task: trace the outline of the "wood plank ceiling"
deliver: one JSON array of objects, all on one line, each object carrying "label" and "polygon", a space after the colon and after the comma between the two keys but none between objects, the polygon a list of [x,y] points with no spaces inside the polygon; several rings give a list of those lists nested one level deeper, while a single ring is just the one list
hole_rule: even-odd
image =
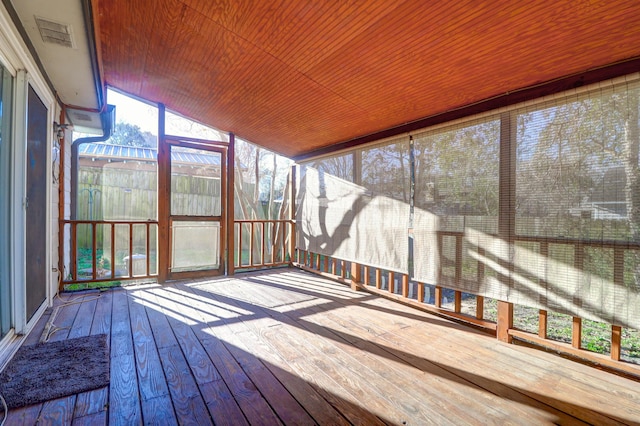
[{"label": "wood plank ceiling", "polygon": [[634,71],[640,57],[640,6],[637,0],[542,0],[531,2],[516,0],[419,1],[355,0],[262,1],[258,0],[92,0],[105,82],[113,87],[151,101],[163,103],[170,109],[283,154],[293,157],[343,146],[345,142],[539,84],[605,67],[627,65],[623,72]]}]

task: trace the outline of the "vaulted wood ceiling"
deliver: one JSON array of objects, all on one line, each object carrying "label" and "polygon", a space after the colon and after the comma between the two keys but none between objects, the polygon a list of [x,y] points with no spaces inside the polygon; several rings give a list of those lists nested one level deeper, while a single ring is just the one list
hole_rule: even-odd
[{"label": "vaulted wood ceiling", "polygon": [[289,156],[298,156],[346,145],[349,141],[380,132],[419,120],[500,96],[508,103],[510,93],[571,75],[577,85],[583,73],[606,67],[607,72],[594,73],[599,76],[637,70],[640,56],[640,6],[637,0],[504,0],[431,1],[350,0],[267,1],[257,0],[92,0],[105,83],[149,101],[164,103],[170,109]]}]

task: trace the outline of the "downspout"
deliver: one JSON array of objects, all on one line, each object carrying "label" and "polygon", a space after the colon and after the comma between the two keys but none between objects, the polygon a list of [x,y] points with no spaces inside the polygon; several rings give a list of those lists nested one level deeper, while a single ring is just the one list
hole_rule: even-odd
[{"label": "downspout", "polygon": [[71,149],[70,192],[70,216],[71,220],[75,220],[77,216],[76,205],[78,194],[78,165],[79,149],[80,145],[88,143],[103,142],[109,139],[112,135],[115,121],[115,105],[106,105],[106,111],[101,113],[101,119],[103,126],[103,135],[94,137],[79,138],[72,142]]}]

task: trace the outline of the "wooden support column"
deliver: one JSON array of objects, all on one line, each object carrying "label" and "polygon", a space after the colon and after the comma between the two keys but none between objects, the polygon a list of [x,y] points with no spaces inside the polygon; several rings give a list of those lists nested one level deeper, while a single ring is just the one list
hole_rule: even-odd
[{"label": "wooden support column", "polygon": [[375,285],[377,289],[381,289],[382,285],[382,273],[380,269],[378,268],[376,268],[375,273]]},{"label": "wooden support column", "polygon": [[370,285],[370,281],[369,266],[365,265],[363,268],[363,273],[364,275],[363,280],[363,284],[366,285]]},{"label": "wooden support column", "polygon": [[512,341],[512,337],[509,333],[509,330],[513,328],[513,304],[508,302],[498,301],[497,313],[498,317],[497,326],[497,336],[498,340],[509,343],[513,342]]},{"label": "wooden support column", "polygon": [[340,263],[340,275],[342,279],[346,278],[346,262],[343,260],[341,260]]},{"label": "wooden support column", "polygon": [[418,282],[417,285],[417,300],[420,302],[424,302],[425,294],[425,284],[420,282]]},{"label": "wooden support column", "polygon": [[395,274],[393,271],[389,271],[388,274],[388,291],[391,293],[395,293]]},{"label": "wooden support column", "polygon": [[289,264],[291,265],[295,258],[296,253],[297,239],[297,225],[295,220],[296,208],[296,183],[297,185],[296,176],[296,172],[297,170],[295,165],[292,165],[290,169],[289,178],[289,186],[290,190],[289,197],[290,201],[289,206],[289,220],[291,220],[291,232],[289,238]]},{"label": "wooden support column", "polygon": [[[226,253],[227,271],[228,275],[233,275],[235,271],[234,252],[235,254],[235,212],[234,208],[235,204],[235,137],[233,133],[229,133],[229,144],[227,154],[227,175],[226,224]],[[253,240],[253,235],[250,235],[250,239]],[[239,243],[241,248],[241,241]],[[264,257],[262,261],[264,264]]]},{"label": "wooden support column", "polygon": [[[499,246],[498,251],[498,262],[504,272],[499,273],[498,279],[505,294],[513,285],[513,250],[515,233],[516,169],[516,155],[517,121],[513,112],[505,112],[500,115],[500,139],[499,190],[498,227]],[[508,331],[513,328],[513,304],[505,301],[498,301],[497,337],[500,341],[511,343],[512,337]]]},{"label": "wooden support column", "polygon": [[439,308],[442,306],[442,289],[440,286],[436,286],[435,288],[434,297],[434,305]]},{"label": "wooden support column", "polygon": [[167,281],[169,270],[169,258],[170,246],[169,239],[170,225],[169,220],[170,210],[170,146],[166,143],[165,130],[165,108],[163,104],[158,104],[158,149],[157,153],[158,171],[158,245],[159,249],[158,256],[158,282],[163,283]]},{"label": "wooden support column", "polygon": [[356,291],[360,291],[361,289],[360,284],[362,283],[361,268],[360,264],[353,262],[351,264],[351,290]]}]

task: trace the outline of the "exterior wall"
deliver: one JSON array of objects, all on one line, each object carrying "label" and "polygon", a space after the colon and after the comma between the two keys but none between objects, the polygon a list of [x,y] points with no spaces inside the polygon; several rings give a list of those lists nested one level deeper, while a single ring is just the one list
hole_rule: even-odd
[{"label": "exterior wall", "polygon": [[[53,123],[59,115],[59,109],[54,94],[48,85],[4,6],[0,4],[0,62],[14,77],[14,94],[11,109],[12,118],[11,147],[12,164],[11,177],[11,206],[9,235],[1,236],[10,240],[10,252],[2,255],[12,257],[9,263],[12,300],[11,307],[12,329],[0,342],[0,367],[9,358],[21,340],[21,336],[30,331],[51,301],[57,286],[57,274],[50,269],[57,263],[57,215],[58,207],[57,185],[52,182],[52,171]],[[47,109],[47,119],[46,154],[46,226],[45,245],[47,253],[45,259],[47,281],[46,286],[46,300],[27,323],[26,315],[26,292],[25,277],[27,264],[25,231],[27,227],[25,210],[26,178],[26,152],[27,148],[26,133],[27,121],[26,116],[27,92],[31,86]]]}]

